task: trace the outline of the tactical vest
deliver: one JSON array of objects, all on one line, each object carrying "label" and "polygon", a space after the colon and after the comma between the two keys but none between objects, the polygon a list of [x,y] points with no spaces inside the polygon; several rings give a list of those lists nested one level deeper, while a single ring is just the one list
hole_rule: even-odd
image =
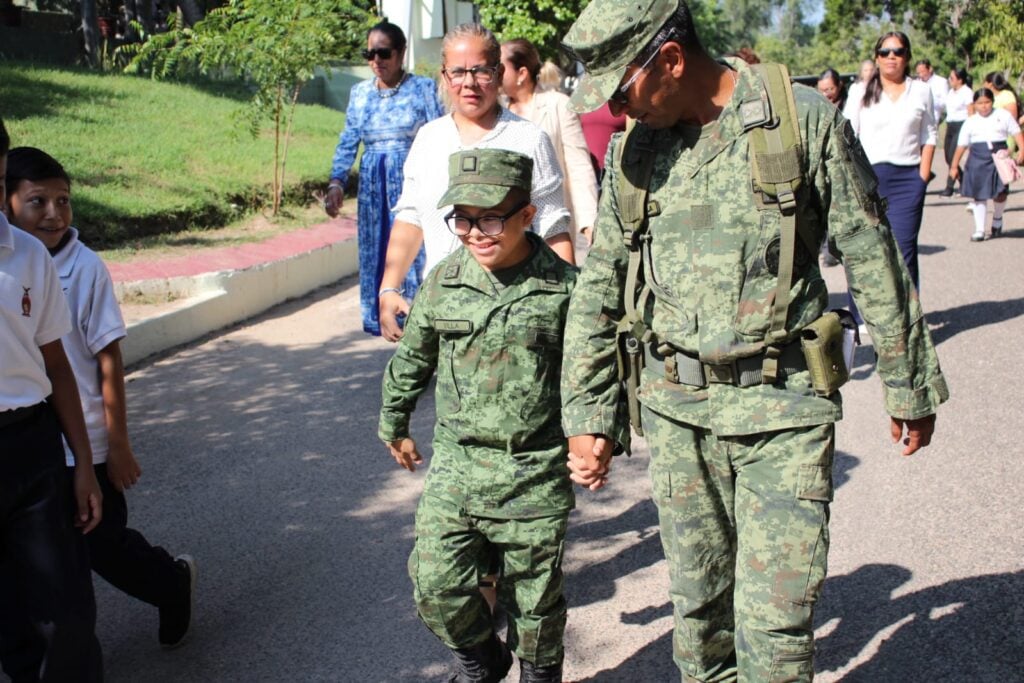
[{"label": "tactical vest", "polygon": [[[796,240],[801,239],[809,253],[816,254],[819,246],[811,235],[803,233],[797,220],[798,192],[804,181],[802,166],[803,153],[799,122],[792,86],[787,68],[778,64],[758,64],[751,67],[765,85],[758,98],[742,102],[739,109],[744,131],[748,132],[751,162],[751,187],[760,208],[779,212],[781,228],[777,282],[770,323],[765,338],[765,349],[760,370],[761,383],[772,384],[777,380],[782,346],[791,333],[785,329],[793,280]],[[645,127],[633,126],[616,147],[615,167],[618,171],[617,197],[624,242],[630,253],[624,292],[624,316],[617,325],[619,379],[625,385],[630,422],[637,433],[643,435],[637,394],[644,357],[644,345],[659,343],[642,317],[653,292],[643,278],[643,245],[651,238],[647,232],[649,220],[662,212],[658,202],[649,198],[649,187],[657,152],[652,143],[652,132]]]}]

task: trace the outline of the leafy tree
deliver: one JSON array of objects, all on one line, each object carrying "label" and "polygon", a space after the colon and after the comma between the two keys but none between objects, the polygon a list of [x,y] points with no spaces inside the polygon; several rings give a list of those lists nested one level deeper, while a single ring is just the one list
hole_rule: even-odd
[{"label": "leafy tree", "polygon": [[265,120],[272,120],[274,136],[272,206],[275,215],[280,209],[289,142],[291,138],[295,107],[302,86],[312,78],[315,68],[325,66],[332,60],[350,57],[361,44],[366,31],[376,18],[362,5],[344,0],[231,0],[224,6],[212,10],[192,27],[174,21],[168,33],[154,35],[138,49],[127,70],[148,73],[155,78],[171,78],[194,74],[221,75],[226,72],[242,76],[253,89],[248,106],[240,114],[240,119],[255,138]]},{"label": "leafy tree", "polygon": [[561,55],[559,46],[562,38],[590,0],[492,0],[479,5],[481,23],[491,29],[500,41],[522,38],[529,40],[537,47],[543,59],[558,59]]}]

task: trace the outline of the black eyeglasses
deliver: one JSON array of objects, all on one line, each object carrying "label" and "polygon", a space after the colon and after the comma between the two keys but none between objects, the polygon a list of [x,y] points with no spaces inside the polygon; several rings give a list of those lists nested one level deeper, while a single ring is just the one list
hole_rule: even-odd
[{"label": "black eyeglasses", "polygon": [[444,217],[445,222],[449,230],[457,236],[466,236],[471,232],[474,226],[478,228],[481,233],[487,236],[495,236],[503,233],[505,221],[529,205],[527,200],[517,205],[503,216],[483,216],[476,218],[457,214],[455,208]]},{"label": "black eyeglasses", "polygon": [[896,57],[904,57],[907,53],[907,49],[903,47],[899,47],[897,48],[881,48],[876,51],[876,55],[884,58],[892,55]]},{"label": "black eyeglasses", "polygon": [[494,80],[498,67],[496,66],[476,66],[469,69],[458,67],[450,69],[445,68],[441,71],[451,85],[461,85],[465,80],[467,76],[471,75],[476,83],[480,85],[488,85]]},{"label": "black eyeglasses", "polygon": [[362,57],[368,61],[373,61],[377,56],[384,60],[387,60],[391,58],[393,54],[393,48],[375,48],[373,49],[365,49],[361,51]]},{"label": "black eyeglasses", "polygon": [[639,77],[650,65],[656,56],[659,54],[660,50],[655,50],[644,63],[625,83],[618,87],[608,101],[621,106],[628,106],[628,90]]}]

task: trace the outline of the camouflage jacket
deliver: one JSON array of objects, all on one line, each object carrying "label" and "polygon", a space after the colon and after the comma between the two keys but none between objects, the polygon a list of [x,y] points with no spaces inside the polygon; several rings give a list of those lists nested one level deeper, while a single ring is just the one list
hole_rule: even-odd
[{"label": "camouflage jacket", "polygon": [[566,467],[566,441],[561,429],[559,389],[563,331],[571,292],[576,282],[577,270],[560,259],[536,235],[528,234],[535,251],[506,286],[498,291],[489,274],[480,267],[466,248],[457,250],[432,270],[416,296],[399,345],[384,374],[379,437],[386,442],[409,435],[409,419],[417,400],[436,370],[436,420],[432,458],[424,493],[453,501],[475,516],[503,518],[524,518],[564,512],[573,507],[574,499]]},{"label": "camouflage jacket", "polygon": [[[656,155],[649,196],[660,204],[661,213],[649,220],[650,258],[645,258],[644,275],[656,296],[644,319],[660,340],[712,364],[759,354],[768,330],[775,288],[781,214],[772,209],[760,209],[752,191],[748,139],[741,122],[741,104],[761,97],[763,84],[744,62],[731,59],[738,76],[735,92],[717,121],[698,130],[679,127],[651,132]],[[850,286],[871,332],[884,389],[886,409],[894,418],[917,418],[931,413],[949,396],[916,294],[882,211],[875,176],[848,122],[820,95],[807,87],[793,86],[803,142],[804,185],[800,193],[798,220],[819,245],[828,232],[831,248],[844,262]],[[603,433],[628,446],[629,435],[615,364],[615,321],[621,318],[629,251],[623,242],[616,198],[621,170],[613,165],[622,136],[612,140],[593,246],[570,304],[563,370],[563,424],[566,434]],[[702,388],[668,382],[649,366],[642,373],[639,399],[657,413],[725,435],[739,435],[825,423],[842,418],[839,394],[823,399],[812,392],[807,371],[794,373],[775,384],[742,388],[724,383]],[[828,309],[828,293],[816,260],[799,239],[786,329],[792,337]]]}]

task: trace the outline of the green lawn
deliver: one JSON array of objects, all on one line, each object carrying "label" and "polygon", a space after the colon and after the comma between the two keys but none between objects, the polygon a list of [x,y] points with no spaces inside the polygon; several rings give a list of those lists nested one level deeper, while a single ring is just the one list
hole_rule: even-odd
[{"label": "green lawn", "polygon": [[[62,162],[72,178],[75,221],[86,241],[97,246],[118,244],[145,235],[222,225],[256,208],[267,199],[272,176],[273,135],[269,130],[254,140],[232,116],[242,105],[237,88],[201,87],[155,82],[149,79],[0,61],[0,111],[15,146],[39,146]],[[306,202],[312,185],[325,183],[344,115],[324,107],[299,105],[288,159],[287,186],[292,200]]]}]

